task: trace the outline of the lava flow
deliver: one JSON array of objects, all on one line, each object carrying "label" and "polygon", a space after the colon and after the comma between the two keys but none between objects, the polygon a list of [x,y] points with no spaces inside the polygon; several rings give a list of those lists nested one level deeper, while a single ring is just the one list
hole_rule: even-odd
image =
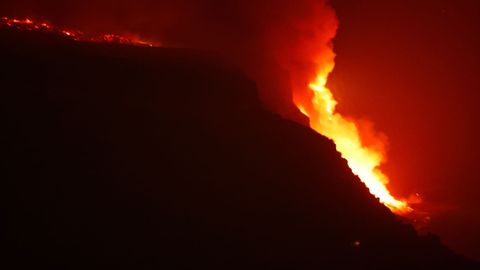
[{"label": "lava flow", "polygon": [[352,120],[347,119],[336,111],[337,102],[332,93],[326,86],[328,77],[334,67],[334,59],[335,55],[331,47],[329,52],[324,54],[324,59],[319,63],[323,63],[319,68],[316,79],[309,84],[310,98],[306,99],[296,98],[295,102],[300,111],[310,119],[310,124],[311,128],[332,140],[335,144],[337,149],[346,160],[353,173],[359,177],[361,181],[365,184],[371,193],[393,212],[397,214],[402,215],[410,213],[412,209],[406,201],[397,199],[391,194],[387,187],[389,180],[387,176],[381,171],[379,167],[385,160],[384,153],[374,147],[369,147],[363,143],[357,124]]},{"label": "lava flow", "polygon": [[93,42],[105,42],[139,46],[144,46],[151,47],[158,46],[156,42],[145,41],[137,37],[132,36],[128,36],[130,37],[113,34],[105,34],[93,36],[80,31],[69,30],[56,27],[46,22],[38,22],[28,18],[23,20],[17,19],[13,19],[6,17],[2,17],[0,21],[0,26],[21,30],[30,31],[39,31],[58,34],[66,37],[76,41]]},{"label": "lava flow", "polygon": [[[309,61],[313,59],[318,67],[318,71],[316,77],[309,85],[301,79],[301,89],[308,89],[307,98],[297,96],[294,101],[301,112],[310,118],[310,126],[319,133],[333,140],[336,145],[337,149],[346,160],[353,173],[357,175],[370,191],[376,197],[393,212],[399,214],[405,214],[413,211],[405,200],[396,199],[387,188],[388,178],[378,167],[385,161],[384,153],[376,148],[363,144],[357,123],[347,119],[336,111],[337,102],[334,98],[332,93],[326,86],[328,77],[334,66],[334,50],[330,47],[326,51],[316,54],[321,58],[308,57]],[[63,29],[55,27],[48,23],[41,23],[28,19],[20,20],[3,17],[0,21],[0,26],[33,31],[42,31],[61,35],[77,41],[96,42],[110,42],[124,44],[144,46],[159,46],[155,43],[144,41],[138,38],[121,36],[113,34],[107,34],[96,36],[88,35],[82,32]],[[308,51],[316,46],[308,48],[299,46],[298,52]],[[318,27],[315,31],[326,28]],[[282,54],[283,58],[290,54]]]}]

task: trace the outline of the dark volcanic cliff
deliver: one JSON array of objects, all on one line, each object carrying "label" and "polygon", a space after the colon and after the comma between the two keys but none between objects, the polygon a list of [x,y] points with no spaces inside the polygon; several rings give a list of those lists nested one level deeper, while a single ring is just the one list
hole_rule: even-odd
[{"label": "dark volcanic cliff", "polygon": [[1,88],[0,100],[2,131],[1,136],[2,159],[0,176],[4,184],[7,230],[3,231],[7,240],[9,269],[47,266],[62,269],[108,268],[135,269],[385,269],[467,269],[471,264],[448,250],[433,236],[419,237],[411,226],[402,223],[373,197],[351,172],[330,141],[301,125],[287,121],[263,109],[256,96],[255,84],[234,69],[206,54],[185,50],[131,47],[107,44],[78,43],[51,35],[0,30]]}]

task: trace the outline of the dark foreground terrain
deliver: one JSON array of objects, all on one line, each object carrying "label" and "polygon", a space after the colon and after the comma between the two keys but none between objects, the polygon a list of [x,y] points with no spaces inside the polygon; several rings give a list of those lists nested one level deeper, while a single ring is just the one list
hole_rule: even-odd
[{"label": "dark foreground terrain", "polygon": [[4,244],[8,251],[1,263],[11,265],[2,269],[474,269],[474,265],[445,248],[435,236],[418,236],[412,227],[403,223],[378,202],[352,174],[330,141],[301,125],[287,121],[263,109],[257,98],[255,84],[236,70],[206,54],[187,50],[140,48],[107,44],[84,44],[45,34],[14,32],[0,28],[0,42],[1,178],[4,194]]}]

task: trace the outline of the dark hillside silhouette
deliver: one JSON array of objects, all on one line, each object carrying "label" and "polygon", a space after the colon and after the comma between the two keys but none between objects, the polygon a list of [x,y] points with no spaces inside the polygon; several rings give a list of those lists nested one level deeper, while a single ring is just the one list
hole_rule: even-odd
[{"label": "dark hillside silhouette", "polygon": [[7,229],[3,230],[6,240],[8,269],[152,269],[468,269],[475,269],[474,265],[445,248],[435,236],[419,236],[411,226],[402,222],[377,201],[351,172],[330,141],[301,125],[283,119],[264,109],[257,98],[255,84],[235,69],[208,53],[178,49],[133,47],[108,44],[78,43],[52,35],[18,32],[2,29],[0,33],[0,72],[1,146],[2,161],[0,176],[4,185]]}]

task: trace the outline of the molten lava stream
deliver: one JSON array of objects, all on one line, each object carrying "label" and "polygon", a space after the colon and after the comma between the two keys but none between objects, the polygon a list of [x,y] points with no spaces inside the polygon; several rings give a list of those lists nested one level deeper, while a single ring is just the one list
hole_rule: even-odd
[{"label": "molten lava stream", "polygon": [[385,158],[382,152],[370,147],[366,146],[362,143],[359,131],[355,122],[348,120],[336,111],[337,102],[334,98],[332,92],[326,87],[328,76],[334,67],[333,60],[318,72],[316,80],[309,85],[309,90],[312,98],[308,99],[295,98],[295,102],[300,111],[310,119],[310,124],[311,128],[335,142],[336,148],[347,161],[349,166],[354,174],[358,176],[367,187],[371,193],[393,212],[400,215],[405,215],[413,211],[406,201],[397,199],[390,193],[387,187],[389,180],[387,176],[381,171],[379,167],[383,162]]}]

